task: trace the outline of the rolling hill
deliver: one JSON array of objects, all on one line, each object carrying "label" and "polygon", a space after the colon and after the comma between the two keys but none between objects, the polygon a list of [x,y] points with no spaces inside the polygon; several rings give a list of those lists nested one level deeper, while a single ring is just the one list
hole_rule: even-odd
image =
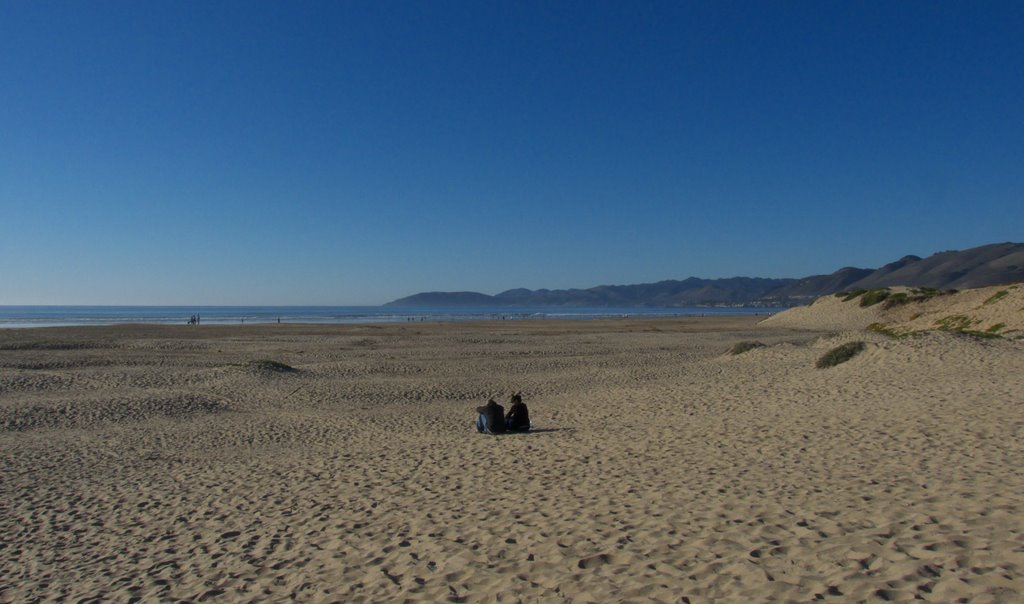
[{"label": "rolling hill", "polygon": [[739,277],[716,279],[691,278],[632,285],[603,285],[585,289],[549,290],[512,289],[492,296],[475,292],[424,292],[396,300],[386,305],[411,307],[463,306],[523,307],[528,306],[599,307],[788,306],[805,304],[820,296],[842,291],[893,286],[928,287],[942,290],[980,287],[1024,281],[1024,243],[997,243],[959,251],[942,251],[926,258],[908,255],[877,269],[844,267],[831,274],[796,278],[773,278]]}]

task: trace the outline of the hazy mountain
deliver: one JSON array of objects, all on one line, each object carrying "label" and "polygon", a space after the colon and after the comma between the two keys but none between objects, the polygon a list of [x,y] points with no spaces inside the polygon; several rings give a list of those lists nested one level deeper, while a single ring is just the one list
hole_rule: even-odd
[{"label": "hazy mountain", "polygon": [[588,289],[546,290],[513,289],[493,296],[463,292],[448,294],[440,292],[420,293],[387,304],[395,306],[501,306],[506,307],[527,306],[612,307],[675,307],[725,305],[756,305],[772,291],[796,280],[789,279],[737,278],[711,280],[692,277],[682,281],[666,281],[650,284],[615,286],[600,286]]},{"label": "hazy mountain", "polygon": [[1024,243],[1002,243],[983,246],[962,251],[948,251],[937,253],[924,259],[913,256],[908,256],[877,271],[854,283],[852,287],[866,289],[896,285],[931,287],[941,289],[953,289],[970,288],[1024,281]]},{"label": "hazy mountain", "polygon": [[488,306],[494,304],[494,297],[485,294],[473,292],[425,292],[386,304],[399,306]]},{"label": "hazy mountain", "polygon": [[1024,243],[1000,243],[959,251],[939,252],[927,258],[909,255],[877,269],[846,267],[828,275],[818,275],[795,279],[779,279],[740,277],[721,279],[690,278],[635,285],[604,285],[586,289],[550,290],[511,289],[493,296],[474,292],[431,292],[417,294],[390,302],[391,306],[499,306],[649,307],[736,306],[784,306],[804,303],[821,296],[841,291],[899,285],[949,289],[970,288],[1024,281]]},{"label": "hazy mountain", "polygon": [[820,275],[807,277],[797,280],[790,284],[782,286],[770,292],[766,297],[777,301],[778,305],[783,306],[810,301],[822,295],[850,289],[853,284],[858,282],[875,272],[873,269],[866,269],[850,267],[845,267],[829,275]]}]

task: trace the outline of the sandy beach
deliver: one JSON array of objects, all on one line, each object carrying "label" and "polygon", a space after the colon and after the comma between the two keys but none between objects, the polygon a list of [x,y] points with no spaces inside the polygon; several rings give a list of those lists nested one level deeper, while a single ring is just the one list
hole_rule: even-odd
[{"label": "sandy beach", "polygon": [[[0,602],[94,601],[511,602],[781,602],[836,601],[1021,602],[1024,591],[1024,340],[935,333],[900,339],[863,331],[805,329],[743,316],[648,320],[522,321],[374,326],[132,326],[5,330],[0,339]],[[475,408],[493,396],[503,404],[520,390],[538,429],[534,433],[493,437],[474,432]],[[852,339],[866,342],[865,351],[842,365],[821,370],[814,365],[823,352]],[[727,353],[735,343],[755,340],[766,345],[737,355]]]}]

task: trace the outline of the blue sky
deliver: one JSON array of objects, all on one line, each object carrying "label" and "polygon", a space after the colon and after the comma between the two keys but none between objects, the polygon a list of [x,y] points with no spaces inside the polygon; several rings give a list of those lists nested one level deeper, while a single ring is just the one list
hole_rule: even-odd
[{"label": "blue sky", "polygon": [[1024,238],[1024,2],[444,2],[111,2],[0,2],[0,304],[378,304],[424,290],[499,292],[513,287],[565,288],[701,277],[801,277],[847,266],[876,267],[901,257]]}]

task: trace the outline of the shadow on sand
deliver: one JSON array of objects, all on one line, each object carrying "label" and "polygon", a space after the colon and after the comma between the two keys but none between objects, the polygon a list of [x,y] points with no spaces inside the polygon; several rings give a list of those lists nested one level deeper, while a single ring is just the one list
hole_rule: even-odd
[{"label": "shadow on sand", "polygon": [[577,428],[535,428],[526,432],[508,431],[497,434],[490,434],[493,436],[528,436],[532,434],[545,433],[565,432],[569,433],[574,432]]},{"label": "shadow on sand", "polygon": [[560,432],[570,432],[575,431],[575,428],[533,428],[529,432],[519,433],[520,434],[525,434],[525,435],[541,433]]}]

